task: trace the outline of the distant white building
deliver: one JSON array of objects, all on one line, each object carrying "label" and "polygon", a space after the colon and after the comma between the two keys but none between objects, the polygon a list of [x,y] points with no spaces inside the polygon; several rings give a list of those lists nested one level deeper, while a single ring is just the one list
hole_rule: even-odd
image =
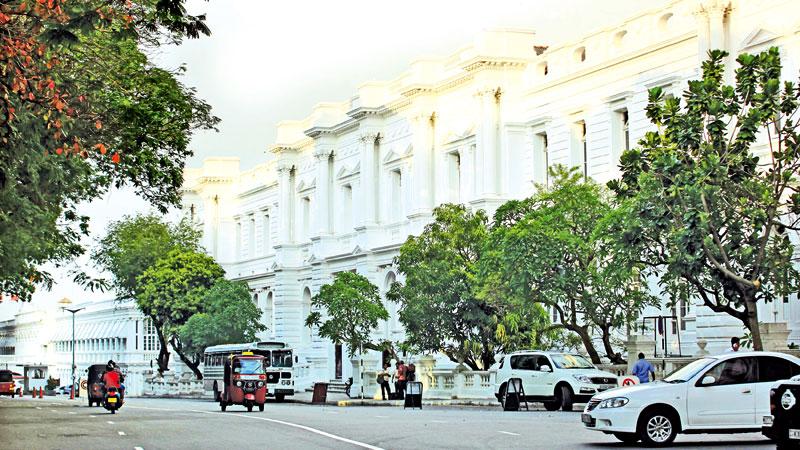
[{"label": "distant white building", "polygon": [[[76,313],[74,327],[76,378],[85,379],[86,369],[93,364],[104,364],[111,359],[120,364],[126,375],[126,388],[131,395],[142,395],[145,373],[157,370],[156,361],[160,346],[153,326],[150,320],[144,317],[132,302],[120,302],[113,300],[104,301],[70,305],[70,309],[85,308]],[[58,307],[38,308],[32,305],[16,315],[14,319],[0,323],[0,368],[7,364],[9,369],[22,373],[28,377],[28,388],[44,386],[48,377],[60,379],[60,385],[70,385],[71,375],[73,331],[72,315]],[[180,371],[182,366],[181,362],[171,361],[171,366]]]},{"label": "distant white building", "polygon": [[[758,52],[775,45],[781,49],[786,79],[796,80],[800,66],[800,3],[795,0],[676,0],[669,5],[612,23],[571,42],[543,42],[530,30],[498,30],[479,33],[473,43],[443,58],[419,60],[393,80],[364,83],[350,100],[317,104],[306,119],[280,121],[270,160],[243,172],[236,158],[213,158],[185,171],[184,201],[193,218],[203,225],[205,248],[223,264],[230,278],[248,282],[268,328],[263,337],[284,340],[301,349],[321,378],[346,378],[352,369],[342,361],[343,350],[303,326],[313,295],[339,271],[354,270],[368,277],[384,293],[399,276],[391,262],[408,234],[418,234],[431,219],[432,207],[449,201],[493,212],[503,201],[532,195],[535,183],[548,183],[546,167],[557,163],[577,167],[600,183],[618,176],[617,162],[623,150],[635,144],[652,126],[645,115],[648,88],[663,87],[669,94],[680,95],[689,79],[698,78],[700,64],[711,47],[730,50],[729,65],[740,52]],[[696,304],[679,304],[673,311],[665,307],[646,311],[645,315],[676,315],[679,319],[661,326],[659,340],[667,339],[669,351],[694,354],[698,339],[707,340],[709,351],[723,350],[730,336],[743,334],[739,322]],[[762,307],[761,316],[767,322],[789,322],[790,341],[800,342],[800,306],[793,297]],[[376,337],[400,340],[404,337],[394,303],[385,304],[392,317],[375,331]]]}]

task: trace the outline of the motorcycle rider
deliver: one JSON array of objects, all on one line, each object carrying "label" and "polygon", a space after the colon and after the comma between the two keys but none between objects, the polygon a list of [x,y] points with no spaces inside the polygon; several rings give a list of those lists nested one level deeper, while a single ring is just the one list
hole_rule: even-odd
[{"label": "motorcycle rider", "polygon": [[102,376],[103,382],[107,391],[111,387],[117,388],[117,393],[118,401],[121,401],[124,393],[124,389],[121,383],[123,378],[121,373],[113,360],[109,360],[106,366],[106,369]]}]

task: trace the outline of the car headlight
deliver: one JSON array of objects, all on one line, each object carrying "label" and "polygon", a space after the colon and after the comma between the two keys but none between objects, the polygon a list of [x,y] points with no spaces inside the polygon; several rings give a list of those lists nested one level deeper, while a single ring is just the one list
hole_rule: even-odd
[{"label": "car headlight", "polygon": [[602,401],[598,406],[600,408],[618,408],[626,405],[629,401],[629,399],[624,397],[613,397],[615,398],[610,398]]},{"label": "car headlight", "polygon": [[239,381],[236,381],[235,385],[238,387],[242,387],[243,386],[243,382],[241,380],[237,380]]},{"label": "car headlight", "polygon": [[258,381],[257,384],[258,387],[260,388],[264,386],[264,382],[262,381]]},{"label": "car headlight", "polygon": [[591,383],[591,381],[589,377],[585,375],[573,375],[574,378],[578,381],[582,383]]}]

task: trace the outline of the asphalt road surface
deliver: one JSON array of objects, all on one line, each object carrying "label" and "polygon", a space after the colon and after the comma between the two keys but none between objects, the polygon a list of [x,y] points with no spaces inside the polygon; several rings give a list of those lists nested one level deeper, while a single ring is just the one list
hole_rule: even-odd
[{"label": "asphalt road surface", "polygon": [[[233,449],[257,448],[272,449],[502,449],[609,449],[626,447],[612,437],[583,429],[578,413],[536,411],[504,412],[499,409],[458,407],[406,410],[396,407],[344,407],[311,405],[296,403],[268,403],[265,411],[247,413],[243,407],[232,406],[224,413],[211,401],[167,399],[127,399],[123,408],[114,415],[98,407],[90,408],[83,402],[52,398],[38,399],[1,397],[0,402],[0,448],[7,449]],[[775,448],[758,433],[733,435],[679,435],[672,448],[768,449]]]}]

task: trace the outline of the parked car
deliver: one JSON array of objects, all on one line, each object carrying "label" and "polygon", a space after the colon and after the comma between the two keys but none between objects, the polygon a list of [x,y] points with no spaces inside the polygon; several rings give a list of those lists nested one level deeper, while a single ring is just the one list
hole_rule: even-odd
[{"label": "parked car", "polygon": [[760,432],[762,427],[762,417],[770,413],[770,390],[775,382],[800,374],[800,358],[776,352],[738,352],[701,358],[683,367],[660,381],[617,389],[595,395],[586,406],[581,418],[586,428],[613,435],[621,441],[631,443],[641,440],[646,445],[666,445],[673,441],[678,433],[717,433]]},{"label": "parked car", "polygon": [[54,392],[55,395],[69,395],[71,391],[70,386],[66,385],[68,386],[61,386],[55,389]]},{"label": "parked car", "polygon": [[770,414],[763,416],[762,429],[763,434],[777,443],[779,448],[800,448],[800,406],[797,401],[800,397],[800,376],[796,376],[788,380],[778,382],[773,385],[769,393],[770,409]]},{"label": "parked car", "polygon": [[618,386],[617,375],[599,370],[588,360],[580,355],[567,353],[532,351],[518,351],[502,357],[498,365],[495,389],[495,395],[500,403],[504,401],[509,378],[521,378],[525,401],[531,402],[542,402],[547,410],[554,411],[560,408],[565,411],[571,411],[574,403],[585,403],[595,394]]}]

